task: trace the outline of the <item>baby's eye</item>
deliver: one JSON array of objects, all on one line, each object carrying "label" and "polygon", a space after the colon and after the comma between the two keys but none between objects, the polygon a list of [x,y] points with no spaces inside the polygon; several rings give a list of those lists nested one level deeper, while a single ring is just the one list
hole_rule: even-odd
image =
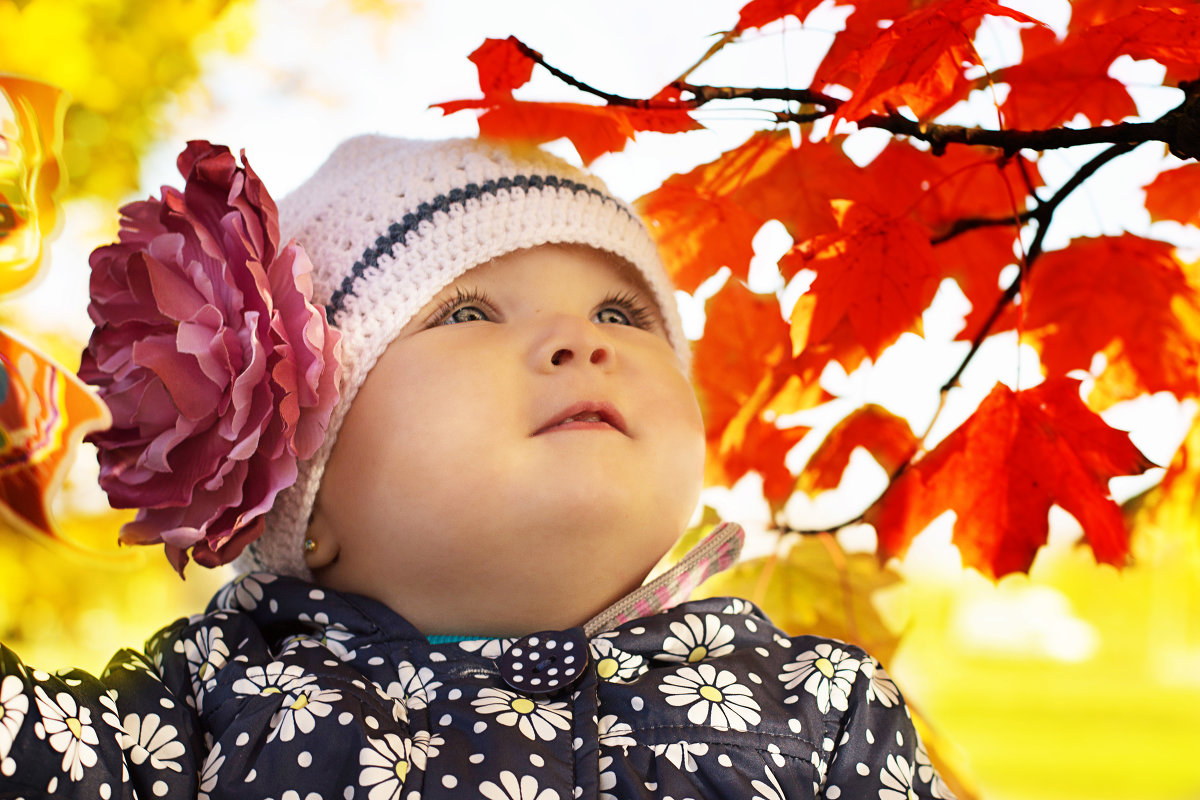
[{"label": "baby's eye", "polygon": [[627,325],[632,324],[627,314],[619,308],[611,307],[607,307],[599,310],[594,317],[595,321],[599,323]]},{"label": "baby's eye", "polygon": [[592,318],[595,322],[603,324],[615,324],[633,327],[645,330],[653,330],[658,320],[657,313],[636,294],[632,292],[620,292],[605,298]]},{"label": "baby's eye", "polygon": [[457,308],[446,314],[439,324],[444,325],[448,325],[465,322],[488,321],[487,313],[479,307],[474,305],[465,305]]}]

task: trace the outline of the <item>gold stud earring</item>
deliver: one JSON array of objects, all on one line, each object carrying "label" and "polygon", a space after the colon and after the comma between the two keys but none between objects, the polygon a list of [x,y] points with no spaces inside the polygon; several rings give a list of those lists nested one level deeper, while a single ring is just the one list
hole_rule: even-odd
[{"label": "gold stud earring", "polygon": [[310,554],[316,551],[318,545],[316,540],[310,537],[304,538],[303,549],[306,554]]}]

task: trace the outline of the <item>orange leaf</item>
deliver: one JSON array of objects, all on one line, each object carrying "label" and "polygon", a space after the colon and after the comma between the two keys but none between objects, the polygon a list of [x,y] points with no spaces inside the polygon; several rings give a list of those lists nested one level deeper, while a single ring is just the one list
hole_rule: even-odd
[{"label": "orange leaf", "polygon": [[791,150],[790,137],[784,132],[764,132],[753,135],[744,145],[723,154],[715,161],[695,167],[690,173],[672,175],[657,189],[638,199],[635,204],[657,242],[660,252],[676,286],[689,293],[723,266],[727,266],[738,279],[746,280],[753,252],[752,241],[759,228],[770,218],[754,208],[746,208],[747,200],[753,196],[746,190]]},{"label": "orange leaf", "polygon": [[[709,483],[731,485],[751,469],[764,475],[764,489],[772,501],[782,504],[791,493],[793,481],[783,462],[784,456],[808,429],[799,428],[778,429],[773,422],[781,404],[790,411],[817,405],[829,397],[820,387],[815,374],[801,374],[789,353],[788,327],[775,296],[755,294],[735,280],[730,280],[710,299],[706,310],[710,322],[703,337],[696,343],[693,365],[696,386],[704,410],[709,456],[707,466]],[[796,388],[797,376],[804,389]]]},{"label": "orange leaf", "polygon": [[1129,541],[1119,506],[1111,498],[1107,484],[1113,476],[1139,474],[1153,466],[1123,432],[1111,428],[1079,399],[1077,381],[1057,378],[1020,393],[998,384],[967,421],[894,481],[865,517],[877,530],[881,556],[902,555],[916,535],[944,511],[955,511],[953,539],[966,564],[993,578],[1028,570],[1039,548],[1047,542],[1049,507],[1057,504],[1078,520],[1098,562],[1120,565],[1127,560]]},{"label": "orange leaf", "polygon": [[71,463],[77,445],[88,433],[106,428],[112,422],[108,409],[74,373],[59,366],[38,350],[5,332],[0,330],[0,491],[0,519],[17,530],[60,538],[50,514],[50,503]]},{"label": "orange leaf", "polygon": [[[846,322],[868,357],[875,358],[904,332],[920,330],[921,316],[932,300],[938,285],[932,249],[925,231],[911,220],[883,216],[850,201],[834,201],[841,229],[837,234],[819,236],[799,245],[780,262],[788,276],[805,267],[818,273],[807,293],[797,302],[792,315],[793,352],[799,354],[807,348],[829,340],[841,323]],[[848,370],[854,367],[835,355]]]},{"label": "orange leaf", "polygon": [[511,96],[512,92],[530,80],[535,62],[522,51],[519,40],[515,37],[511,36],[506,39],[495,39],[489,38],[468,57],[476,65],[479,77],[479,85],[486,98],[494,95]]},{"label": "orange leaf", "polygon": [[1145,205],[1153,221],[1174,220],[1183,224],[1200,225],[1200,164],[1192,163],[1178,168],[1162,172],[1146,188],[1146,200]]},{"label": "orange leaf", "polygon": [[[834,120],[858,120],[872,113],[886,113],[889,107],[908,106],[919,119],[930,118],[966,96],[972,86],[963,75],[964,64],[979,64],[979,59],[970,41],[983,16],[1005,16],[1027,23],[1042,24],[1031,17],[1004,7],[993,0],[939,0],[919,10],[908,13],[878,33],[862,51],[851,51],[845,55],[846,61],[855,61],[860,79],[850,99],[839,107]],[[828,65],[829,72],[836,74],[846,68],[847,63]]]},{"label": "orange leaf", "polygon": [[852,452],[859,447],[866,449],[889,475],[894,473],[914,456],[918,449],[919,443],[906,420],[875,404],[870,404],[854,410],[834,426],[810,458],[799,478],[796,489],[812,496],[836,488],[840,483]]},{"label": "orange leaf", "polygon": [[41,264],[45,241],[55,233],[59,222],[59,202],[66,185],[65,165],[61,154],[63,121],[68,101],[64,92],[44,83],[0,74],[0,294],[5,294],[27,286],[36,276]]},{"label": "orange leaf", "polygon": [[735,31],[742,32],[751,28],[759,28],[789,15],[797,17],[801,22],[817,7],[822,4],[822,0],[752,0],[741,9],[738,22]]},{"label": "orange leaf", "polygon": [[432,105],[447,114],[469,109],[483,110],[478,120],[481,136],[539,144],[564,137],[570,139],[585,164],[606,153],[621,151],[637,131],[655,131],[671,133],[697,129],[702,127],[682,109],[646,109],[633,107],[549,102],[528,102],[497,96],[489,98],[445,102]]},{"label": "orange leaf", "polygon": [[1006,126],[1017,129],[1038,129],[1062,126],[1081,112],[1093,125],[1137,115],[1136,105],[1123,84],[1106,73],[1117,54],[1115,42],[1103,43],[1108,37],[1085,32],[1059,43],[1052,31],[1034,28],[1021,32],[1026,55],[1023,61],[996,74],[996,78],[1008,84],[1011,89],[1001,108]]},{"label": "orange leaf", "polygon": [[1190,285],[1170,243],[1145,239],[1128,233],[1120,236],[1076,239],[1065,249],[1046,253],[1032,271],[1026,291],[1024,337],[1039,350],[1046,374],[1057,377],[1077,368],[1087,370],[1095,353],[1104,351],[1111,365],[1096,381],[1105,404],[1163,390],[1182,398],[1200,395],[1200,344],[1188,329],[1184,316],[1200,316],[1200,297]]},{"label": "orange leaf", "polygon": [[892,22],[913,10],[914,0],[860,0],[854,3],[854,10],[846,20],[844,29],[836,35],[815,74],[813,81],[814,88],[825,89],[832,85],[839,85],[853,90],[860,81],[860,56],[879,33],[884,24]]}]

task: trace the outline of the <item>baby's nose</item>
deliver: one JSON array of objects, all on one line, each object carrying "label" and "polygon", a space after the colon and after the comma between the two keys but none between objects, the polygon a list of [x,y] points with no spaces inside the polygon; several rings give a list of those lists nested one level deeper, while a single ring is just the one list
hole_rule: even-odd
[{"label": "baby's nose", "polygon": [[578,367],[591,365],[607,369],[615,365],[616,354],[611,342],[599,328],[597,324],[585,319],[563,315],[550,322],[532,349],[532,366],[539,371],[549,373],[572,366]]}]

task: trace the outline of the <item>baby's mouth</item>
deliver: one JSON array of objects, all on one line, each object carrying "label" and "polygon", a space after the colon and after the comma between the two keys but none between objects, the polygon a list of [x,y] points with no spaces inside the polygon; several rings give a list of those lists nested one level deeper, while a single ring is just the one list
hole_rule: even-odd
[{"label": "baby's mouth", "polygon": [[549,431],[572,430],[613,430],[627,434],[624,418],[611,403],[583,402],[574,404],[564,409],[534,432],[535,436]]}]

